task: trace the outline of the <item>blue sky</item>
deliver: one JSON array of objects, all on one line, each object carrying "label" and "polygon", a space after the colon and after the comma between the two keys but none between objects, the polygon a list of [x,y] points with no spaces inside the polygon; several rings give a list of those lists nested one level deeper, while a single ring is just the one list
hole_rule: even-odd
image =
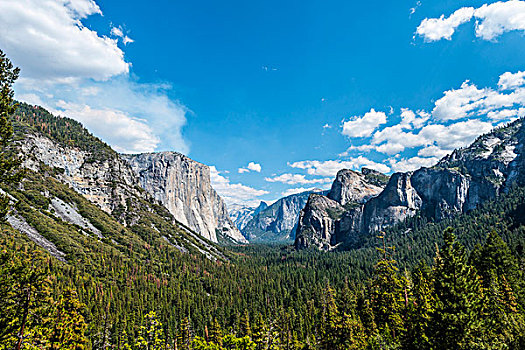
[{"label": "blue sky", "polygon": [[1,0],[0,5],[0,46],[22,70],[22,77],[16,87],[17,98],[49,108],[53,112],[75,118],[122,153],[176,150],[212,167],[212,178],[217,191],[229,202],[253,204],[314,187],[328,188],[338,168],[369,166],[388,173],[429,166],[456,147],[464,146],[492,127],[524,115],[525,1],[493,1],[233,1],[35,0]]}]

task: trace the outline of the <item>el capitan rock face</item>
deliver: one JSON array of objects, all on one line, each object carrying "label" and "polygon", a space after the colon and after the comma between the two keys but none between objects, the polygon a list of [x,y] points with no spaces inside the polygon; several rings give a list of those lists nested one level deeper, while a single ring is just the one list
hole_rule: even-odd
[{"label": "el capitan rock face", "polygon": [[[421,169],[411,172],[393,174],[382,192],[368,198],[362,197],[362,204],[358,206],[360,197],[354,194],[363,194],[363,186],[353,187],[357,183],[352,175],[338,174],[333,186],[329,197],[336,200],[339,205],[348,199],[356,204],[352,207],[346,206],[345,211],[331,227],[335,227],[329,246],[316,244],[327,234],[324,228],[311,232],[312,225],[304,225],[309,233],[305,238],[298,237],[295,244],[298,249],[314,246],[323,249],[332,249],[339,244],[356,242],[359,238],[395,224],[419,213],[434,220],[440,220],[475,208],[485,201],[495,197],[515,184],[523,185],[525,181],[525,157],[524,152],[525,134],[523,118],[508,125],[481,136],[470,146],[453,152],[441,160],[434,167]],[[311,212],[301,216],[312,217]],[[301,230],[304,223],[300,221]],[[349,177],[348,181],[340,181]]]},{"label": "el capitan rock face", "polygon": [[121,155],[127,161],[140,180],[140,185],[157,200],[164,205],[177,220],[211,241],[217,242],[219,238],[217,234],[228,237],[239,243],[246,243],[245,239],[229,217],[225,203],[211,186],[210,173],[209,167],[193,160],[177,152],[160,152],[156,153],[147,153],[135,155]]}]

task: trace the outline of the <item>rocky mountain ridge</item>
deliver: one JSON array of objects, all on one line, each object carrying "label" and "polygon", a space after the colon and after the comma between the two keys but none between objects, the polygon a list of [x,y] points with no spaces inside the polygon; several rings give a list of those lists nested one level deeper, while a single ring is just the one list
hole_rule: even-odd
[{"label": "rocky mountain ridge", "polygon": [[[374,170],[363,168],[360,173],[349,169],[343,169],[338,172],[329,192],[326,196],[315,194],[310,195],[305,207],[300,213],[296,233],[295,246],[300,249],[312,247],[329,250],[338,245],[342,239],[340,233],[343,216],[348,213],[352,213],[352,219],[363,210],[364,203],[381,193],[389,177]],[[343,224],[353,226],[359,225],[359,221]]]},{"label": "rocky mountain ridge", "polygon": [[303,209],[311,193],[323,193],[322,189],[315,189],[313,190],[291,195],[282,198],[255,214],[251,220],[246,224],[242,231],[244,236],[251,242],[282,242],[293,241],[295,234],[295,230],[298,220],[300,211]]},{"label": "rocky mountain ridge", "polygon": [[[525,126],[522,118],[506,126],[498,128],[487,134],[480,136],[468,147],[456,150],[441,160],[432,168],[424,168],[411,172],[393,174],[382,191],[362,204],[352,208],[348,207],[341,211],[341,204],[337,201],[328,202],[314,198],[302,215],[295,244],[298,249],[313,247],[329,250],[339,245],[353,245],[359,238],[395,224],[419,213],[432,220],[440,220],[474,209],[480,204],[499,195],[516,184],[521,185],[525,184]],[[326,213],[331,210],[339,214],[330,216]],[[353,192],[350,185],[346,192]]]},{"label": "rocky mountain ridge", "polygon": [[120,155],[125,160],[139,179],[141,187],[167,208],[176,220],[187,226],[204,237],[214,242],[218,242],[217,233],[229,237],[235,241],[241,243],[247,242],[240,232],[230,219],[225,203],[211,186],[210,173],[209,167],[193,160],[177,152],[158,152],[133,155]]},{"label": "rocky mountain ridge", "polygon": [[[14,143],[24,168],[28,169],[31,180],[22,182],[37,187],[38,191],[27,197],[26,192],[21,192],[30,207],[41,202],[50,204],[25,213],[30,217],[37,215],[52,216],[61,222],[65,222],[80,228],[87,235],[100,240],[108,239],[118,245],[117,236],[128,235],[142,244],[151,244],[153,238],[158,244],[169,245],[183,252],[199,252],[212,259],[224,257],[211,242],[208,237],[198,234],[188,225],[181,222],[141,186],[140,180],[131,167],[122,157],[101,141],[93,136],[76,121],[63,117],[55,117],[40,107],[21,104],[18,111],[13,117],[13,122],[16,138]],[[15,210],[10,220],[15,223],[18,229],[46,248],[52,246],[33,232],[35,223],[27,221],[23,211]],[[224,204],[215,193],[216,208],[228,219]],[[72,195],[65,196],[64,193],[72,190],[87,200],[89,205]],[[44,183],[56,189],[55,193],[45,189]],[[110,215],[96,225],[94,220]],[[110,217],[118,220],[111,224],[107,224]],[[13,205],[21,200],[13,197]],[[143,242],[144,237],[149,237],[147,243]],[[31,203],[38,198],[37,203]]]},{"label": "rocky mountain ridge", "polygon": [[267,203],[263,201],[256,207],[252,207],[240,204],[234,204],[229,206],[229,215],[231,219],[238,229],[242,231],[253,217],[258,213],[268,207]]}]

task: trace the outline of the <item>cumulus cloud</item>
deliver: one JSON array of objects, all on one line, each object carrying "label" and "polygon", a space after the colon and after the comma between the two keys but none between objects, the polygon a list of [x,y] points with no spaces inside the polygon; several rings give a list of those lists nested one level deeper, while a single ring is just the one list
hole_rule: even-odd
[{"label": "cumulus cloud", "polygon": [[251,171],[258,172],[260,173],[262,169],[262,167],[260,164],[252,162],[248,162],[250,163],[244,168],[239,168],[238,171],[240,173],[247,173]]},{"label": "cumulus cloud", "polygon": [[413,171],[418,169],[422,167],[430,167],[436,164],[439,159],[435,157],[426,158],[418,157],[413,157],[406,159],[404,158],[400,160],[392,159],[390,161],[392,168],[393,172],[404,172]]},{"label": "cumulus cloud", "polygon": [[102,36],[96,32],[84,26],[81,21],[91,15],[101,14],[100,8],[93,0],[78,0],[72,1],[58,0],[7,0],[0,2],[0,45],[16,65],[22,68],[22,76],[44,80],[51,80],[68,81],[83,78],[88,78],[98,80],[106,80],[116,75],[128,73],[130,64],[124,60],[124,52],[117,46],[117,40]]},{"label": "cumulus cloud", "polygon": [[261,172],[262,168],[260,164],[252,162],[250,162],[247,167],[250,170],[257,172]]},{"label": "cumulus cloud", "polygon": [[521,86],[525,85],[525,71],[519,71],[515,73],[507,72],[504,73],[499,77],[498,86],[501,90],[505,90],[514,89]]},{"label": "cumulus cloud", "polygon": [[286,173],[281,175],[273,177],[267,177],[264,179],[268,182],[279,182],[292,185],[301,184],[314,184],[319,183],[319,184],[332,182],[332,178],[307,179],[305,175],[299,174],[294,174]]},{"label": "cumulus cloud", "polygon": [[361,156],[347,160],[329,160],[325,161],[311,160],[295,162],[288,165],[293,168],[305,169],[309,175],[329,176],[334,177],[340,169],[348,169],[359,170],[363,167],[369,168],[386,173],[390,171],[390,169],[387,165],[375,162],[362,156]]},{"label": "cumulus cloud", "polygon": [[[114,38],[110,38],[84,26],[82,21],[91,16],[101,16],[102,12],[94,0],[0,0],[0,46],[15,64],[21,68],[21,77],[15,85],[16,98],[29,103],[38,104],[49,109],[79,120],[97,135],[116,149],[126,152],[143,152],[155,149],[174,150],[186,153],[190,150],[182,135],[182,129],[186,122],[186,108],[180,103],[168,97],[170,86],[165,84],[142,84],[129,74],[131,63],[126,61],[118,40],[130,42],[120,26],[112,26],[111,33]],[[123,120],[130,120],[130,128],[124,129]],[[106,131],[115,129],[115,133]],[[126,130],[128,135],[121,134]]]},{"label": "cumulus cloud", "polygon": [[450,40],[455,31],[458,26],[471,20],[473,15],[474,15],[475,9],[471,7],[465,7],[459,9],[447,18],[443,14],[438,18],[425,18],[418,27],[416,31],[418,35],[423,36],[426,41],[436,41],[442,39]]},{"label": "cumulus cloud", "polygon": [[160,141],[149,126],[142,121],[131,117],[119,111],[108,109],[93,109],[87,105],[80,105],[59,101],[57,104],[59,109],[56,113],[64,115],[80,121],[91,131],[104,139],[110,139],[118,146],[113,146],[117,152],[126,153],[132,153],[149,152],[154,151]]},{"label": "cumulus cloud", "polygon": [[463,82],[460,88],[449,90],[444,92],[444,96],[435,102],[435,106],[432,111],[432,115],[435,119],[445,121],[462,119],[474,116],[486,115],[491,112],[512,107],[521,106],[525,106],[525,88],[518,87],[523,85],[520,81],[521,78],[519,73],[513,74],[507,72],[501,75],[498,83],[502,90],[512,90],[510,91],[499,91],[489,88],[484,88],[480,89],[474,84],[467,80]]},{"label": "cumulus cloud", "polygon": [[363,117],[355,117],[348,121],[343,122],[343,129],[342,133],[347,136],[352,137],[367,137],[371,135],[375,129],[381,125],[386,123],[386,114],[383,112],[377,112],[372,108],[369,112],[365,113]]},{"label": "cumulus cloud", "polygon": [[228,205],[239,203],[249,206],[257,206],[261,200],[256,198],[269,193],[268,191],[256,189],[239,183],[233,184],[230,182],[229,178],[222,175],[215,166],[210,166],[210,174],[211,182],[213,187],[226,203]]},{"label": "cumulus cloud", "polygon": [[[416,168],[422,166],[428,166],[432,163],[450,153],[455,149],[469,145],[480,135],[489,132],[495,127],[521,117],[525,117],[525,72],[514,73],[506,72],[499,77],[498,88],[479,88],[474,84],[467,80],[457,89],[452,89],[444,92],[442,97],[435,102],[431,114],[421,110],[414,111],[403,107],[399,116],[393,115],[388,118],[400,119],[396,124],[381,128],[365,139],[361,145],[352,145],[339,156],[350,157],[373,151],[388,156],[387,160],[392,170],[399,171]],[[311,166],[308,171],[315,172],[315,167]]]},{"label": "cumulus cloud", "polygon": [[525,31],[525,1],[513,0],[504,2],[500,1],[489,4],[485,4],[478,8],[468,7],[464,7],[457,10],[451,15],[446,18],[444,14],[437,18],[425,18],[417,28],[416,33],[424,38],[427,42],[445,39],[450,40],[459,25],[471,21],[474,17],[476,20],[476,27],[475,32],[476,36],[484,40],[493,40],[502,34],[509,31]]}]

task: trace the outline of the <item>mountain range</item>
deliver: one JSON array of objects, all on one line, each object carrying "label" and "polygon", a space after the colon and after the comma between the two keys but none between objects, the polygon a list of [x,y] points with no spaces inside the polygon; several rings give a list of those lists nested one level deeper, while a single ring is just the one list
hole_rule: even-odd
[{"label": "mountain range", "polygon": [[365,237],[417,215],[423,216],[427,219],[437,221],[470,211],[487,201],[507,192],[514,186],[523,186],[525,182],[525,130],[523,118],[479,137],[468,147],[456,150],[442,159],[433,167],[392,174],[387,182],[383,181],[372,185],[366,178],[368,170],[363,169],[362,174],[345,169],[339,172],[330,192],[327,196],[311,195],[301,214],[296,234],[295,245],[296,249],[315,248],[329,251],[338,247],[349,249]]}]

